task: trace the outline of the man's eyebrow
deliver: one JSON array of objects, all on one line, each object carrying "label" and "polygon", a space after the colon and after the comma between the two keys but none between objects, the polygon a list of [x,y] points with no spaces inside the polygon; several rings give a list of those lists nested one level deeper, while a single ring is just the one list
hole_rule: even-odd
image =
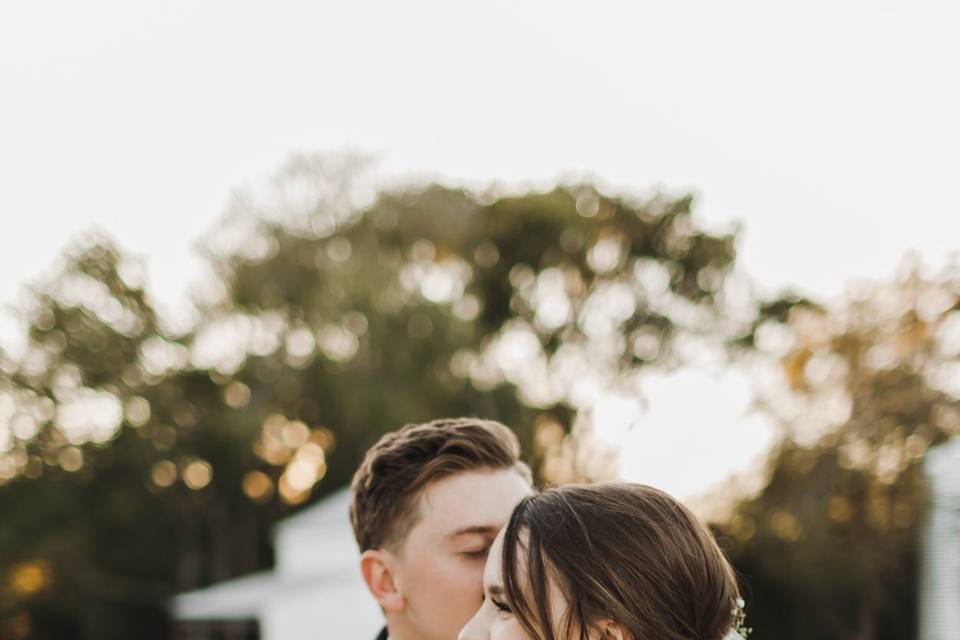
[{"label": "man's eyebrow", "polygon": [[459,529],[447,535],[447,537],[454,538],[463,535],[473,534],[482,535],[488,535],[492,534],[494,535],[499,532],[499,528],[491,525],[476,525]]}]

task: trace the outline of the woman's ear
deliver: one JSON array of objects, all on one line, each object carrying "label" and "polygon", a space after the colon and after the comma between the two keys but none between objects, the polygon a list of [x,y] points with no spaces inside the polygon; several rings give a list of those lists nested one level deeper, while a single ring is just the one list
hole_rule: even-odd
[{"label": "woman's ear", "polygon": [[620,624],[608,619],[603,621],[596,626],[597,634],[596,636],[597,640],[633,640],[631,635]]},{"label": "woman's ear", "polygon": [[398,612],[403,610],[405,604],[403,596],[398,589],[394,573],[393,559],[388,553],[378,549],[372,549],[362,553],[360,557],[360,564],[361,574],[370,592],[385,612]]}]

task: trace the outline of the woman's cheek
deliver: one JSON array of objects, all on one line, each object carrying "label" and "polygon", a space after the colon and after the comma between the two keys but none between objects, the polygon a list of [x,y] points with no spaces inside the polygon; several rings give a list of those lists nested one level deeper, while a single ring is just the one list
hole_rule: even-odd
[{"label": "woman's cheek", "polygon": [[491,635],[490,640],[530,640],[529,636],[525,633],[514,617],[504,618],[498,617],[491,627]]}]

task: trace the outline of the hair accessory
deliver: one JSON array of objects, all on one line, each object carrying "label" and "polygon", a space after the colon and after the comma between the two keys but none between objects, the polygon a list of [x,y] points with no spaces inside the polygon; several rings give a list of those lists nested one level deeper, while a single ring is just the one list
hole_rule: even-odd
[{"label": "hair accessory", "polygon": [[733,624],[730,631],[727,635],[724,640],[746,640],[753,629],[746,626],[745,602],[742,597],[738,597],[735,601],[735,606],[731,611],[734,617]]}]

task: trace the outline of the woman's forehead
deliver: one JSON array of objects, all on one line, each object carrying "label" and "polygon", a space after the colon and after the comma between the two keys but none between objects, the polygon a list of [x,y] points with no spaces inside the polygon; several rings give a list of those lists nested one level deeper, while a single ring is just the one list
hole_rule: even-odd
[{"label": "woman's forehead", "polygon": [[492,586],[502,587],[503,582],[502,571],[502,561],[503,545],[505,530],[502,529],[497,535],[493,542],[489,551],[483,574],[484,586],[489,589]]}]

